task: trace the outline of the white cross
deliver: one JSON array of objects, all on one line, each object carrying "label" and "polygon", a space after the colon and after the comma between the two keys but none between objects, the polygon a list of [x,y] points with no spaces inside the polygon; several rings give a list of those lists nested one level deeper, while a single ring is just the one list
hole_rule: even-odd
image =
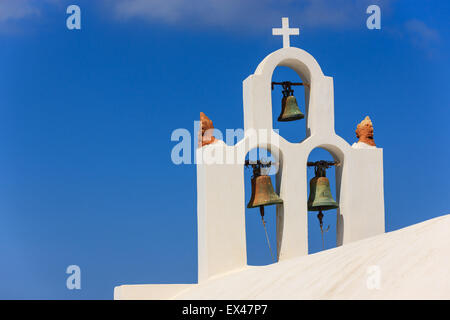
[{"label": "white cross", "polygon": [[273,28],[272,30],[272,34],[275,35],[282,35],[283,37],[283,47],[290,47],[290,35],[299,35],[299,28],[289,28],[289,18],[283,16],[282,21],[282,28]]}]

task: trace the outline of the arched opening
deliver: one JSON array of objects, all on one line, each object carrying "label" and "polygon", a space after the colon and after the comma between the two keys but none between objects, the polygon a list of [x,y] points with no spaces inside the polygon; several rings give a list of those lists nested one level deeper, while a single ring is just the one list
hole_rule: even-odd
[{"label": "arched opening", "polygon": [[[245,217],[247,260],[247,265],[266,265],[271,264],[277,261],[276,215],[276,209],[277,205],[268,205],[264,206],[264,215],[265,227],[260,214],[259,207],[251,208],[247,208],[248,203],[252,200],[252,177],[254,173],[252,166],[244,166],[245,204]],[[261,175],[267,175],[270,179],[274,191],[279,197],[279,191],[276,182],[276,177],[280,164],[279,157],[277,157],[269,151],[263,148],[254,148],[246,155],[246,159],[251,163],[256,163],[258,160],[263,163],[271,162],[272,166],[265,168],[261,168]]]},{"label": "arched opening", "polygon": [[[338,209],[334,208],[330,209],[325,209],[322,211],[323,217],[323,226],[321,231],[318,215],[319,213],[317,206],[313,211],[308,205],[308,253],[310,254],[333,248],[337,246],[337,215]],[[336,166],[332,165],[325,170],[328,180],[332,199],[339,205],[338,183],[340,179],[337,177]],[[330,163],[339,161],[342,166],[342,162],[325,149],[319,147],[312,150],[308,158],[308,163],[311,163],[324,160]],[[311,199],[311,187],[310,183],[311,179],[315,177],[315,166],[308,166],[307,171],[307,181],[308,199]],[[313,192],[313,195],[318,194]],[[316,200],[320,198],[317,196]]]},{"label": "arched opening", "polygon": [[[302,141],[306,138],[306,116],[308,108],[307,103],[307,95],[305,90],[309,90],[308,88],[309,84],[303,79],[292,68],[280,66],[274,70],[272,77],[272,83],[276,83],[272,85],[272,112],[273,126],[274,130],[279,130],[278,134],[288,141],[294,143],[298,143]],[[282,107],[284,95],[293,95],[295,100],[290,99],[285,105],[295,105],[294,100],[299,108],[284,108],[284,113]],[[281,83],[284,82],[289,82],[293,84],[287,88]],[[299,120],[295,115],[299,117],[304,116]],[[297,114],[298,109],[302,114]],[[279,118],[282,113],[283,113],[282,119]],[[290,94],[288,88],[292,90]],[[289,120],[294,118],[296,120]],[[281,121],[283,119],[286,121]]]}]

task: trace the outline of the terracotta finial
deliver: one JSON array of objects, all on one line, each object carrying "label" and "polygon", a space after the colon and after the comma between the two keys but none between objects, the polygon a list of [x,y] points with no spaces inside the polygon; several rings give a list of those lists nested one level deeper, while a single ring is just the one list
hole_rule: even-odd
[{"label": "terracotta finial", "polygon": [[356,134],[357,138],[359,138],[358,142],[362,142],[367,144],[371,146],[376,146],[374,140],[374,131],[372,122],[369,117],[370,116],[366,116],[366,118],[357,125]]},{"label": "terracotta finial", "polygon": [[212,121],[202,112],[200,112],[200,127],[198,141],[198,146],[199,148],[206,145],[216,142],[216,138],[213,135],[213,131],[214,127]]}]

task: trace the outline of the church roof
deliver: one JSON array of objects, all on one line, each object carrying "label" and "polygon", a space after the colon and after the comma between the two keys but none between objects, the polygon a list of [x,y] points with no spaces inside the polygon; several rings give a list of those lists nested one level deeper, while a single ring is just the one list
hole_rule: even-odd
[{"label": "church roof", "polygon": [[450,227],[450,214],[394,231],[382,234],[332,249],[266,266],[252,266],[214,278],[200,285],[195,285],[177,295],[174,299],[450,299],[450,238],[448,234]]}]

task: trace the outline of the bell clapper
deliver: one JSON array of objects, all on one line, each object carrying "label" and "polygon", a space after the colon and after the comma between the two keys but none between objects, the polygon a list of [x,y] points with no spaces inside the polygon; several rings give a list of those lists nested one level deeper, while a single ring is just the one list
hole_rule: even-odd
[{"label": "bell clapper", "polygon": [[263,225],[265,232],[266,237],[269,249],[273,262],[276,262],[271,248],[269,239],[264,218],[264,206],[260,206],[260,213],[262,220]]},{"label": "bell clapper", "polygon": [[322,210],[320,210],[317,216],[319,220],[321,232],[323,248],[324,250],[324,232],[326,232],[328,232],[330,228],[329,224],[327,228],[325,231],[323,229],[323,215]]}]

